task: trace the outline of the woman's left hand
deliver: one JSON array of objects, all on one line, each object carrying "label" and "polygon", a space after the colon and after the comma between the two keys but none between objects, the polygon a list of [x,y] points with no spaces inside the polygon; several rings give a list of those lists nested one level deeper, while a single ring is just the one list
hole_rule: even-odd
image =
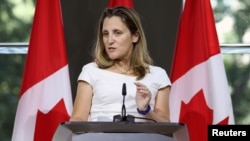
[{"label": "woman's left hand", "polygon": [[133,84],[135,84],[137,89],[136,90],[136,101],[137,107],[138,109],[143,111],[147,109],[148,106],[151,99],[151,93],[149,89],[148,90],[147,86],[140,82],[136,82]]}]

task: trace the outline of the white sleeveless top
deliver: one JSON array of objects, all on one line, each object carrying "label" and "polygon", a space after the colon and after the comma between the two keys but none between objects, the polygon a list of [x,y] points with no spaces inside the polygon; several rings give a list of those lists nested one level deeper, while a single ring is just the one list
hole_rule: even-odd
[{"label": "white sleeveless top", "polygon": [[[121,114],[121,110],[123,101],[122,89],[123,83],[127,83],[126,84],[127,93],[125,97],[125,103],[126,111],[127,115],[132,115],[136,117],[143,117],[139,114],[137,112],[136,100],[135,102],[136,87],[134,83],[136,80],[136,76],[129,76],[109,71],[98,68],[96,63],[92,62],[83,66],[82,70],[77,80],[82,80],[88,82],[92,87],[93,91],[92,104],[88,121],[113,121],[113,116]],[[169,77],[164,69],[156,66],[150,66],[150,73],[147,73],[145,77],[139,81],[147,86],[151,92],[152,96],[150,103],[152,110],[154,107],[156,94],[159,89],[171,85]]]}]

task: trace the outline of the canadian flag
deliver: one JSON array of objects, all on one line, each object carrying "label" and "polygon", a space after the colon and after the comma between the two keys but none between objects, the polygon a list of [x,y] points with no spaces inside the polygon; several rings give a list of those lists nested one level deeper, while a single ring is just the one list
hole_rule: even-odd
[{"label": "canadian flag", "polygon": [[60,4],[60,0],[37,0],[29,45],[20,93],[20,95],[15,120],[12,138],[12,141],[51,141],[54,133],[59,124],[64,121],[68,121],[73,108],[68,66],[62,19],[62,16]]},{"label": "canadian flag", "polygon": [[216,31],[212,8],[211,7],[210,0],[186,0],[180,21],[175,51],[172,65],[171,76],[172,85],[170,93],[170,118],[171,122],[176,122],[185,123],[189,133],[190,141],[208,141],[208,125],[213,124],[234,124],[234,119],[231,98],[221,52]]},{"label": "canadian flag", "polygon": [[132,0],[109,0],[108,7],[123,6],[124,6],[134,9],[134,5]]}]

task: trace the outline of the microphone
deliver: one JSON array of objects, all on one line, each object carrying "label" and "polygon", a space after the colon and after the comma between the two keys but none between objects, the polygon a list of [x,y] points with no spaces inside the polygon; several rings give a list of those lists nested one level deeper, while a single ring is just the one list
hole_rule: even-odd
[{"label": "microphone", "polygon": [[123,100],[121,112],[121,115],[115,115],[113,118],[113,122],[134,122],[134,116],[128,115],[127,117],[126,112],[125,101],[125,97],[127,93],[126,87],[126,83],[123,83],[122,90]]},{"label": "microphone", "polygon": [[127,93],[126,88],[126,83],[123,83],[122,91],[123,99],[122,110],[121,114],[122,118],[121,116],[122,120],[122,121],[126,121],[126,112],[125,101],[125,97]]}]

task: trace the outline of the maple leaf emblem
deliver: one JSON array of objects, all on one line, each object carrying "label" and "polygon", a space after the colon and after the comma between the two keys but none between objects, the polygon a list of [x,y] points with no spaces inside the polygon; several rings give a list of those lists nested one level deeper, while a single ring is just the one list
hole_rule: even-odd
[{"label": "maple leaf emblem", "polygon": [[[204,95],[203,90],[201,90],[195,94],[192,98],[189,103],[185,104],[182,100],[181,105],[181,109],[179,118],[179,122],[186,124],[189,133],[190,141],[207,141],[208,139],[208,125],[211,125],[213,120],[213,110],[209,108],[204,97]],[[228,124],[229,117],[226,117],[225,119],[218,123],[219,124]]]},{"label": "maple leaf emblem", "polygon": [[59,124],[64,121],[68,121],[69,120],[69,116],[67,113],[65,106],[64,100],[62,99],[46,114],[42,113],[39,109],[37,112],[37,116],[35,128],[34,141],[51,141],[54,134]]}]

